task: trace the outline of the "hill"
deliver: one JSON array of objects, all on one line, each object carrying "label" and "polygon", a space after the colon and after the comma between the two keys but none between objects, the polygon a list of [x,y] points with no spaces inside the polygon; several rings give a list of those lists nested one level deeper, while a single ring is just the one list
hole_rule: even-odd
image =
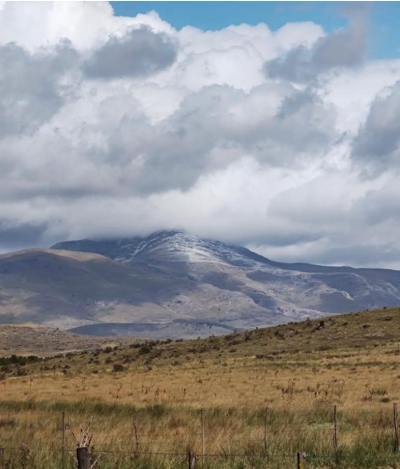
[{"label": "hill", "polygon": [[[96,450],[105,453],[105,462],[114,467],[117,460],[121,467],[131,467],[133,458],[144,467],[186,467],[185,453],[188,443],[199,455],[204,448],[211,468],[263,467],[294,467],[299,448],[307,454],[306,465],[321,469],[336,468],[394,468],[400,463],[399,454],[394,452],[393,414],[399,399],[400,331],[400,308],[392,308],[306,321],[205,339],[155,341],[47,357],[40,360],[0,359],[0,407],[5,417],[1,421],[3,438],[28,447],[40,467],[50,467],[62,436],[60,422],[66,417],[69,429],[83,428],[83,422],[89,422]],[[333,443],[333,434],[338,437],[337,451]],[[266,466],[265,441],[269,454]],[[77,443],[69,438],[72,448]],[[238,457],[245,463],[238,465]]]},{"label": "hill", "polygon": [[59,353],[69,353],[73,352],[95,350],[109,346],[121,346],[128,343],[132,343],[134,339],[118,338],[94,337],[76,334],[70,332],[57,329],[30,324],[16,325],[6,325],[2,324],[0,327],[0,356],[21,355],[26,355],[47,356]]},{"label": "hill", "polygon": [[385,308],[373,311],[366,311],[297,322],[271,327],[254,329],[222,336],[213,336],[201,339],[154,340],[150,339],[136,340],[125,338],[92,337],[29,324],[16,326],[0,325],[1,344],[9,344],[9,354],[23,350],[27,353],[35,353],[38,348],[45,349],[48,356],[55,355],[61,351],[92,351],[107,345],[114,347],[113,361],[124,360],[129,361],[130,356],[142,364],[152,362],[158,366],[169,365],[171,360],[176,359],[184,360],[213,359],[217,356],[220,361],[229,358],[270,358],[274,356],[306,355],[313,359],[321,352],[333,353],[361,349],[365,352],[376,347],[400,343],[400,308]]},{"label": "hill", "polygon": [[[381,375],[390,381],[390,386],[397,391],[400,335],[400,308],[392,308],[299,322],[195,340],[158,341],[150,340],[99,349],[46,359],[46,367],[40,361],[25,366],[23,374],[38,375],[45,370],[53,370],[64,373],[72,382],[82,376],[93,376],[93,373],[102,377],[102,386],[115,386],[116,372],[121,372],[120,378],[125,384],[137,382],[137,388],[149,382],[160,386],[192,389],[191,402],[205,398],[223,405],[230,387],[236,402],[248,403],[252,401],[260,403],[266,398],[265,394],[258,395],[255,388],[247,394],[240,394],[247,381],[257,380],[265,373],[272,374],[279,369],[280,381],[299,380],[310,385],[315,379],[314,366],[320,370],[318,378],[320,382],[332,379],[349,380],[350,388],[359,378],[358,393],[365,393],[365,384]],[[20,366],[8,367],[3,379],[21,376]],[[93,384],[92,392],[107,399],[107,393]],[[212,382],[219,382],[215,389],[217,398],[213,399]],[[79,399],[71,387],[70,399]],[[201,395],[196,393],[199,383],[201,384]],[[235,386],[230,386],[231,378],[235,380]],[[54,349],[54,354],[59,350],[57,345]],[[220,383],[221,377],[228,382]],[[208,382],[208,387],[199,382]],[[374,386],[383,385],[383,380]]]}]

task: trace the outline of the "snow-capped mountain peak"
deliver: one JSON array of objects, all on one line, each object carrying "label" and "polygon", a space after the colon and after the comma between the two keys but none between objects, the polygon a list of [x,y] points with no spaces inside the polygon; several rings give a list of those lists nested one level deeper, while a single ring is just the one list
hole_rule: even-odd
[{"label": "snow-capped mountain peak", "polygon": [[[141,278],[150,289],[151,295],[145,300],[168,312],[163,317],[185,318],[191,321],[204,320],[208,323],[216,321],[224,327],[240,329],[335,313],[340,313],[400,304],[400,272],[387,270],[355,269],[348,267],[330,267],[307,264],[287,264],[271,261],[243,247],[228,245],[219,241],[203,238],[180,231],[160,231],[145,237],[135,237],[130,239],[70,241],[58,244],[52,248],[98,253],[128,267],[134,272],[140,272]],[[155,320],[150,313],[149,320]]]}]

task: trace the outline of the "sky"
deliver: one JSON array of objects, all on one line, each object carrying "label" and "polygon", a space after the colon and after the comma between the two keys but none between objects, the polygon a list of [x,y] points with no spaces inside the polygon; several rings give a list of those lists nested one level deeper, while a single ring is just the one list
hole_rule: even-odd
[{"label": "sky", "polygon": [[162,229],[183,229],[191,233],[247,247],[273,260],[400,269],[400,43],[395,22],[400,12],[400,3],[278,2],[127,2],[123,4],[103,2],[0,2],[0,252],[47,246],[63,240],[144,235]]}]

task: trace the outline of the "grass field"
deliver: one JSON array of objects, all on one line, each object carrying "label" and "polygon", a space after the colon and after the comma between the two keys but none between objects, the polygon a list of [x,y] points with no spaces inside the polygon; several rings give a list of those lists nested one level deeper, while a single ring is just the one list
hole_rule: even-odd
[{"label": "grass field", "polygon": [[[29,461],[25,467],[61,467],[62,411],[74,432],[91,420],[94,453],[104,452],[97,467],[187,468],[185,457],[187,448],[192,448],[201,456],[204,444],[206,456],[204,468],[296,468],[296,451],[308,453],[307,467],[390,468],[400,467],[400,459],[394,451],[393,404],[400,400],[400,310],[396,308],[345,315],[200,340],[134,343],[126,347],[108,347],[92,352],[82,352],[41,359],[24,364],[4,362],[0,369],[0,445],[6,447],[6,458],[17,458],[14,467],[24,467],[24,458]],[[333,444],[333,408],[337,409],[337,450]],[[67,445],[74,454],[76,443],[68,428],[65,435]],[[65,453],[66,467],[73,467],[72,457]]]},{"label": "grass field", "polygon": [[[40,326],[33,324],[0,324],[0,357],[5,357],[12,354],[21,355],[29,355],[52,356],[58,353],[63,353],[81,351],[91,351],[100,347],[113,346],[122,346],[133,342],[133,338],[120,337],[108,338],[79,335],[63,330]],[[139,344],[143,339],[136,339]]]}]

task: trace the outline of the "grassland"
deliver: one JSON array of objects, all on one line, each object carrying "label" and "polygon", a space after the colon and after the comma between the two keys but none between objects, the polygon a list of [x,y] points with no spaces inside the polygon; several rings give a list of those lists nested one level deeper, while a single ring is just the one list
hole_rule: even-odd
[{"label": "grassland", "polygon": [[[394,451],[393,404],[400,400],[400,309],[396,308],[339,316],[200,340],[133,343],[127,346],[110,346],[96,350],[49,357],[25,364],[7,363],[0,367],[0,441],[10,458],[13,451],[20,468],[24,458],[29,459],[29,467],[61,467],[62,411],[75,434],[79,426],[91,420],[94,452],[104,451],[97,467],[179,468],[187,466],[184,455],[188,446],[200,453],[204,442],[206,454],[205,468],[296,468],[295,455],[298,450],[308,453],[308,467],[322,468],[335,467],[391,468],[400,467],[400,459]],[[338,446],[335,453],[333,443],[333,406],[337,406]],[[68,429],[65,442],[72,452],[76,442]],[[73,462],[68,452],[65,457],[69,468]],[[267,427],[267,445],[265,449],[265,431]]]},{"label": "grassland", "polygon": [[[58,353],[62,353],[82,351],[92,351],[100,347],[113,346],[122,346],[133,342],[133,339],[121,338],[112,338],[85,336],[72,333],[58,329],[48,327],[38,326],[34,324],[24,324],[20,325],[14,324],[0,324],[0,357],[8,356],[12,354],[21,355],[25,355],[52,356]],[[136,342],[142,342],[139,338]]]}]

